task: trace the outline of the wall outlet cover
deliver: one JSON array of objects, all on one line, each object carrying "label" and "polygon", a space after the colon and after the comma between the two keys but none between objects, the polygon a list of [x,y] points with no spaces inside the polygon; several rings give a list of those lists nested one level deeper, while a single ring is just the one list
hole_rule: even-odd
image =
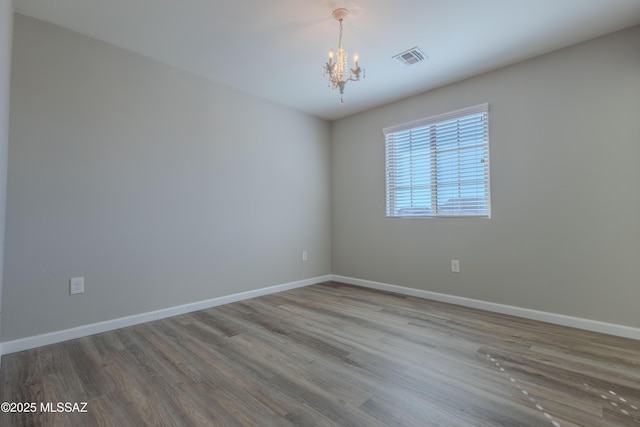
[{"label": "wall outlet cover", "polygon": [[71,278],[69,282],[69,291],[70,295],[79,294],[84,293],[84,277],[74,277],[76,278]]},{"label": "wall outlet cover", "polygon": [[459,273],[460,271],[460,264],[459,260],[451,260],[451,271],[455,273]]}]

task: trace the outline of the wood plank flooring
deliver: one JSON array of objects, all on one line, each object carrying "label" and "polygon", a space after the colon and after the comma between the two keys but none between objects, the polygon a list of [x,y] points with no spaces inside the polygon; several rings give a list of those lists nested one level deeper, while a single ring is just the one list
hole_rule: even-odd
[{"label": "wood plank flooring", "polygon": [[[35,413],[0,413],[0,425],[5,426],[492,426],[640,426],[640,342],[471,309],[422,299],[328,282],[4,356],[0,373],[0,402],[36,403]],[[86,412],[51,412],[42,409],[57,408],[57,403],[86,403]]]}]

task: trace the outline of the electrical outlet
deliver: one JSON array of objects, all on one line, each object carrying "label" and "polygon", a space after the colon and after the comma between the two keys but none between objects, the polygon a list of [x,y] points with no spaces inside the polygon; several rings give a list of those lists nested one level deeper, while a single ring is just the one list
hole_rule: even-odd
[{"label": "electrical outlet", "polygon": [[302,251],[302,261],[304,262],[308,261],[308,252],[306,251]]},{"label": "electrical outlet", "polygon": [[70,295],[79,294],[84,293],[84,277],[78,277],[74,278],[71,278],[69,282],[69,291]]},{"label": "electrical outlet", "polygon": [[451,260],[451,272],[458,273],[460,272],[460,264],[459,260]]}]

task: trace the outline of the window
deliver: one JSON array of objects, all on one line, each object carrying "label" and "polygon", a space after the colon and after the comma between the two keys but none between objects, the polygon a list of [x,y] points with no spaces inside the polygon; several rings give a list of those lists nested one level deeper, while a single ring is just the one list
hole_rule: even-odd
[{"label": "window", "polygon": [[476,106],[384,129],[386,145],[386,217],[422,217],[461,216],[490,217],[488,104]]}]

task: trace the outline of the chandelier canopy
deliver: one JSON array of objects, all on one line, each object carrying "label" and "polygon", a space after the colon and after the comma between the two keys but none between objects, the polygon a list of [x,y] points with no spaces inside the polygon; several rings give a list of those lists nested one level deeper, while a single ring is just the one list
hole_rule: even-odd
[{"label": "chandelier canopy", "polygon": [[354,67],[349,69],[348,60],[348,54],[344,49],[342,43],[343,23],[343,19],[349,14],[349,10],[344,8],[338,8],[333,11],[332,16],[339,21],[339,32],[338,49],[335,55],[335,61],[333,50],[329,50],[328,59],[323,68],[323,76],[328,78],[328,86],[334,89],[338,88],[340,91],[340,104],[344,103],[343,98],[344,88],[347,81],[359,81],[361,74],[363,79],[366,73],[360,67],[358,63],[358,54],[354,55]]}]

